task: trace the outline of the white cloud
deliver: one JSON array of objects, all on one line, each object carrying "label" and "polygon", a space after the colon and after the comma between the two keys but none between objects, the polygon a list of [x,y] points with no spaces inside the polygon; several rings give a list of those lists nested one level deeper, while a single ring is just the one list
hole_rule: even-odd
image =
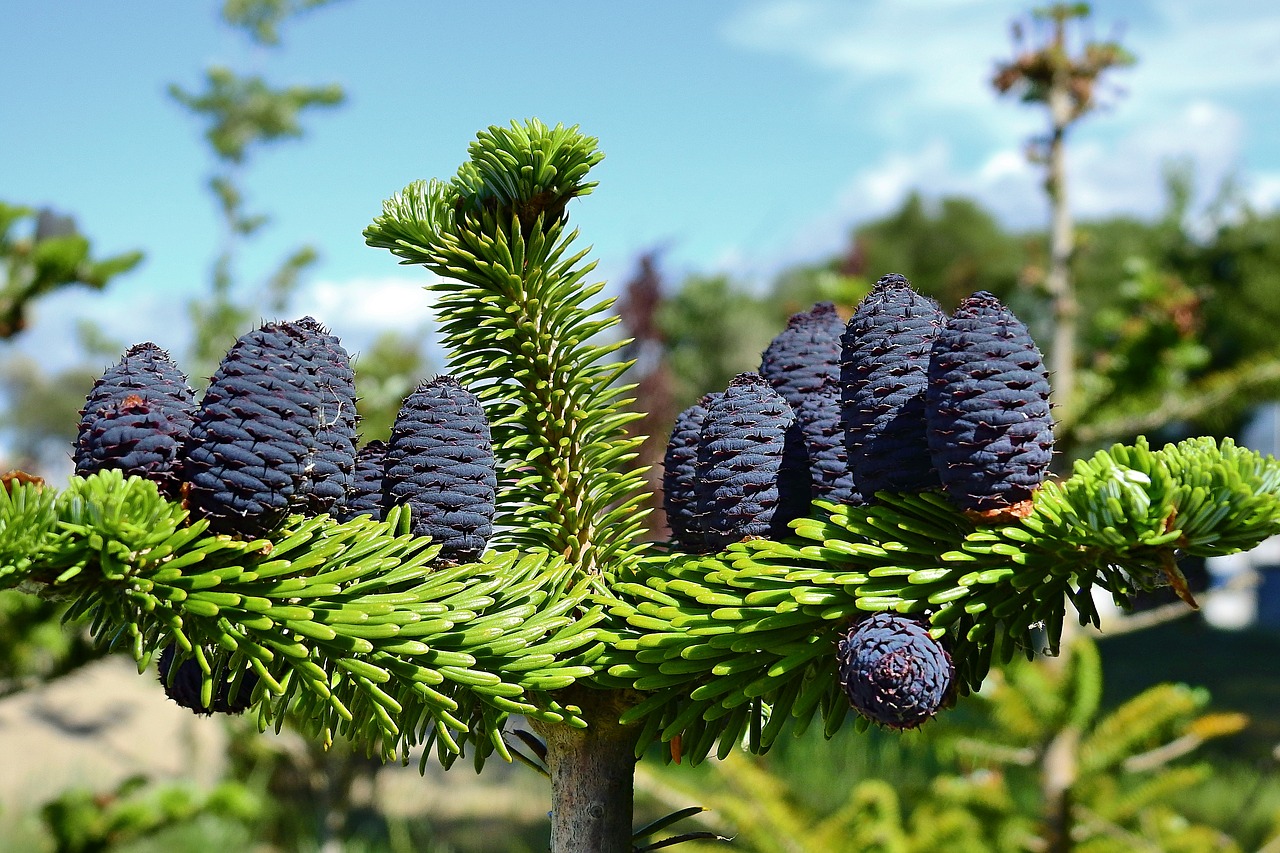
[{"label": "white cloud", "polygon": [[[825,210],[800,227],[780,251],[765,260],[741,248],[731,255],[737,267],[771,274],[789,265],[832,255],[846,247],[851,227],[895,211],[913,190],[932,200],[950,195],[974,198],[1008,227],[1027,230],[1045,226],[1047,213],[1042,170],[1028,162],[1022,148],[1000,147],[971,167],[960,165],[954,147],[942,139],[925,140],[912,150],[894,152],[848,178]],[[1070,205],[1079,220],[1117,215],[1155,216],[1165,204],[1164,169],[1173,162],[1190,161],[1197,180],[1195,205],[1209,202],[1223,181],[1231,177],[1239,159],[1243,121],[1236,112],[1209,101],[1196,101],[1165,120],[1131,129],[1112,143],[1084,135],[1068,148]],[[1280,174],[1264,173],[1245,184],[1246,194],[1256,205],[1265,208],[1280,202]]]},{"label": "white cloud", "polygon": [[348,350],[354,353],[369,346],[379,333],[390,330],[414,334],[432,334],[434,329],[433,294],[423,289],[436,279],[426,274],[411,276],[360,277],[341,281],[325,279],[310,282],[302,286],[291,301],[291,313],[299,315],[311,315],[327,326],[341,339]]},{"label": "white cloud", "polygon": [[963,2],[868,2],[850,3],[833,0],[768,0],[750,5],[727,22],[722,33],[729,42],[748,49],[785,56],[839,76],[844,82],[860,86],[878,80],[902,83],[909,91],[898,90],[916,102],[952,104],[990,100],[984,79],[990,74],[993,57],[1007,53],[1008,20],[1018,11],[1017,4],[1003,0],[967,0]]}]

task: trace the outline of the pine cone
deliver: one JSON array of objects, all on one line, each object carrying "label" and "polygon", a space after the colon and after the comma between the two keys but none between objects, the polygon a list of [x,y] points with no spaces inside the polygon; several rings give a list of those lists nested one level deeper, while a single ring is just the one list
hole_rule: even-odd
[{"label": "pine cone", "polygon": [[925,431],[924,399],[931,346],[946,318],[934,301],[914,292],[906,278],[897,274],[882,277],[859,305],[843,336],[841,383],[844,388],[842,415],[850,470],[861,496],[868,501],[878,491],[915,492],[938,486],[938,479],[931,462]]},{"label": "pine cone", "polygon": [[195,407],[194,394],[185,377],[164,351],[150,342],[130,347],[120,361],[95,382],[82,411],[73,453],[76,474],[83,477],[108,468],[151,480],[157,484],[162,494],[176,500],[181,494],[181,446],[191,429]]},{"label": "pine cone", "polygon": [[348,354],[340,341],[313,318],[308,316],[296,321],[295,326],[303,332],[301,339],[304,348],[297,353],[310,363],[305,368],[315,374],[320,400],[315,453],[311,456],[295,502],[300,512],[311,515],[331,512],[344,498],[353,485],[358,418],[356,410],[355,379]]},{"label": "pine cone", "polygon": [[698,504],[707,514],[705,548],[715,552],[748,536],[765,536],[779,531],[775,524],[775,515],[780,504],[779,477],[782,468],[787,432],[794,420],[794,414],[783,398],[758,374],[744,373],[733,378],[725,393],[709,405],[700,436],[696,469]]},{"label": "pine cone", "polygon": [[323,402],[307,344],[311,334],[292,323],[271,323],[245,334],[233,345],[218,368],[203,399],[186,448],[185,472],[188,485],[188,505],[196,517],[208,519],[214,532],[253,537],[266,535],[283,523],[307,477],[307,467],[319,449],[317,438]]},{"label": "pine cone", "polygon": [[802,432],[807,451],[813,498],[838,503],[858,505],[861,501],[848,466],[845,436],[841,421],[841,388],[836,382],[831,383],[808,395],[797,412],[797,422]]},{"label": "pine cone", "polygon": [[490,430],[480,401],[450,376],[441,376],[424,383],[404,401],[395,422],[384,460],[383,507],[408,504],[412,512],[411,529],[415,536],[428,536],[441,545],[440,558],[463,563],[480,557],[492,533],[492,519],[495,511],[496,477]]},{"label": "pine cone", "polygon": [[[181,706],[201,715],[210,716],[215,713],[240,714],[250,706],[253,692],[259,680],[258,675],[252,671],[246,672],[239,690],[233,698],[231,695],[232,677],[226,673],[214,686],[210,707],[204,707],[201,702],[202,673],[198,662],[193,658],[186,658],[179,664],[171,683],[168,677],[176,655],[176,645],[172,644],[164,648],[158,661],[159,679],[167,696]],[[206,649],[206,657],[210,656]]]},{"label": "pine cone", "polygon": [[717,392],[703,397],[676,417],[663,460],[663,503],[672,539],[683,551],[700,554],[705,544],[705,517],[699,510],[697,498],[697,477],[696,470],[699,438],[708,408],[721,394]]},{"label": "pine cone", "polygon": [[854,708],[871,720],[893,729],[910,729],[918,727],[936,714],[948,696],[955,675],[950,656],[921,623],[908,617],[890,613],[876,613],[853,626],[838,644],[838,665],[841,685]]},{"label": "pine cone", "polygon": [[760,373],[794,410],[798,410],[807,395],[814,393],[827,383],[840,380],[841,338],[845,327],[832,302],[819,302],[808,311],[790,316],[786,329],[776,336],[763,353]]},{"label": "pine cone", "polygon": [[384,516],[382,503],[383,495],[383,468],[387,445],[382,440],[372,440],[357,450],[352,488],[347,494],[346,499],[335,508],[335,517],[342,522],[348,521],[360,514],[366,514],[380,521]]},{"label": "pine cone", "polygon": [[995,296],[981,290],[963,301],[933,344],[927,398],[929,448],[948,497],[961,509],[978,512],[993,512],[1015,507],[1029,500],[1047,475],[1053,451],[1053,424],[1050,412],[1050,387],[1042,356],[1025,327]]}]

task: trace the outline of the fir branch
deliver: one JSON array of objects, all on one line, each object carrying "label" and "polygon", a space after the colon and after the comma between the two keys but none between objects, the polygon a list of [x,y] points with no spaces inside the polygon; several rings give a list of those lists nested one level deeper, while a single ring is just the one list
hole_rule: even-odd
[{"label": "fir branch", "polygon": [[626,436],[625,426],[639,416],[625,411],[627,387],[616,382],[629,365],[606,360],[626,342],[598,342],[618,318],[604,315],[613,300],[592,301],[605,285],[586,283],[594,264],[585,263],[586,252],[572,249],[578,233],[565,230],[564,204],[594,187],[582,179],[600,157],[592,139],[560,126],[550,129],[536,121],[482,132],[470,148],[471,157],[451,182],[416,182],[384,204],[384,212],[366,231],[366,240],[437,273],[442,279],[429,287],[437,294],[451,372],[485,403],[502,475],[494,543],[522,549],[541,547],[559,554],[584,574],[615,573],[637,562],[645,496],[644,472],[631,467],[643,438]]},{"label": "fir branch", "polygon": [[112,647],[128,648],[143,669],[159,649],[177,644],[179,661],[192,658],[202,671],[203,701],[207,706],[215,685],[231,677],[235,692],[246,678],[257,676],[253,709],[261,729],[280,726],[287,710],[295,710],[309,732],[327,742],[338,734],[400,758],[417,744],[433,742],[450,761],[470,741],[479,760],[501,746],[500,729],[508,713],[579,725],[573,710],[560,707],[546,694],[592,674],[591,660],[599,653],[601,609],[587,602],[588,588],[562,559],[545,551],[492,553],[477,563],[443,567],[433,562],[438,548],[427,539],[409,536],[406,512],[394,509],[384,523],[362,516],[340,525],[326,517],[292,520],[274,540],[241,541],[209,534],[203,520],[187,526],[186,511],[161,497],[153,483],[110,471],[79,479],[51,500],[52,489],[22,484],[0,502],[0,531],[8,531],[38,508],[37,542],[0,537],[4,586],[41,584],[45,594],[71,598],[69,618],[86,617],[96,638]]}]

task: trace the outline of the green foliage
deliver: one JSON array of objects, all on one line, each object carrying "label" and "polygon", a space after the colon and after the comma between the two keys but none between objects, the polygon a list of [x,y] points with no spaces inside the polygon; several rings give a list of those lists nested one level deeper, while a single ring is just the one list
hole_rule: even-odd
[{"label": "green foliage", "polygon": [[478,764],[494,749],[509,758],[499,735],[500,723],[510,711],[558,722],[577,718],[542,694],[592,673],[587,663],[599,652],[596,624],[604,614],[586,602],[586,584],[573,585],[565,562],[547,553],[491,553],[480,563],[447,568],[432,566],[437,547],[407,534],[407,515],[397,510],[383,523],[361,517],[339,526],[325,516],[287,526],[278,541],[241,541],[206,534],[204,521],[185,526],[186,511],[160,498],[154,484],[107,471],[86,479],[77,478],[53,501],[40,486],[14,486],[13,495],[0,498],[0,577],[8,586],[29,580],[46,585],[48,593],[74,599],[69,618],[84,618],[100,642],[130,651],[142,670],[157,650],[173,642],[205,672],[204,701],[207,706],[216,673],[235,673],[235,686],[250,670],[261,679],[254,695],[260,729],[280,725],[291,706],[308,733],[327,742],[339,733],[391,757],[404,756],[416,744],[436,742],[447,764],[458,754],[470,720],[486,739],[475,747]]},{"label": "green foliage", "polygon": [[710,390],[724,388],[732,377],[759,362],[760,354],[781,326],[773,321],[766,302],[736,286],[725,276],[694,276],[683,282],[682,287],[659,305],[657,320],[667,346],[666,358],[676,378],[676,404],[681,410]]},{"label": "green foliage", "polygon": [[642,472],[627,469],[642,439],[627,437],[625,426],[639,416],[625,411],[627,387],[616,382],[629,365],[603,361],[625,342],[599,342],[599,335],[617,323],[617,317],[600,316],[613,300],[591,301],[605,285],[584,283],[593,266],[583,263],[586,252],[571,250],[578,233],[565,231],[564,207],[570,199],[590,192],[595,184],[583,181],[589,168],[601,159],[593,139],[558,124],[554,129],[534,120],[481,133],[469,149],[469,159],[450,182],[414,182],[385,203],[383,213],[365,230],[366,241],[443,277],[429,288],[436,293],[450,372],[484,402],[491,427],[500,480],[494,542],[500,547],[541,548],[564,555],[570,565],[587,574],[619,572],[635,563],[640,548],[645,482]]},{"label": "green foliage", "polygon": [[835,744],[791,760],[806,772],[773,774],[735,750],[690,784],[683,775],[664,774],[676,788],[692,787],[736,836],[737,847],[749,851],[931,853],[938,850],[1006,853],[1044,848],[1042,775],[1049,743],[1066,727],[1081,733],[1071,756],[1080,771],[1071,795],[1073,849],[1129,851],[1237,851],[1230,821],[1214,826],[1196,823],[1173,803],[1194,800],[1209,780],[1209,767],[1185,760],[1208,740],[1237,732],[1244,721],[1239,715],[1206,712],[1208,693],[1176,684],[1154,686],[1111,712],[1100,711],[1101,672],[1097,651],[1088,639],[1075,642],[1068,667],[1021,661],[996,670],[965,712],[938,721],[903,745],[910,768],[867,758],[858,768],[842,767],[823,751],[837,751]]},{"label": "green foliage", "polygon": [[[0,338],[11,338],[26,328],[28,309],[35,300],[63,288],[78,285],[101,290],[117,275],[133,269],[142,259],[142,253],[136,251],[104,258],[93,258],[90,241],[77,231],[74,220],[54,214],[51,210],[37,210],[0,201]],[[24,223],[30,223],[30,234],[23,236],[18,233]]]},{"label": "green foliage", "polygon": [[[1253,545],[1280,527],[1280,466],[1233,445],[1197,440],[1159,450],[1119,447],[1079,466],[1071,480],[1042,488],[1030,515],[1017,523],[979,528],[935,495],[885,495],[872,507],[829,507],[796,523],[794,541],[744,541],[713,557],[648,556],[604,594],[564,559],[536,549],[492,551],[478,565],[434,566],[435,546],[403,534],[402,512],[382,524],[363,517],[339,526],[326,518],[295,521],[273,543],[207,536],[201,521],[186,527],[185,511],[159,498],[155,485],[109,472],[74,482],[56,498],[36,485],[18,486],[0,501],[0,576],[6,585],[38,583],[75,601],[70,615],[84,618],[108,645],[129,648],[142,666],[154,651],[174,641],[201,664],[210,693],[216,672],[259,674],[255,703],[260,727],[278,725],[290,703],[310,732],[326,740],[340,733],[394,756],[419,743],[435,741],[446,764],[473,738],[478,762],[493,749],[506,756],[499,729],[507,712],[574,723],[575,710],[557,706],[550,694],[579,680],[647,695],[623,719],[643,724],[638,746],[681,736],[686,755],[697,764],[718,744],[722,757],[743,737],[752,751],[765,752],[785,728],[802,732],[818,714],[829,736],[845,724],[848,709],[834,673],[834,639],[857,614],[885,609],[924,615],[952,652],[961,694],[978,688],[993,661],[1057,643],[1066,594],[1092,619],[1092,586],[1100,583],[1119,597],[1157,581],[1179,547],[1198,554],[1222,553]],[[1082,720],[1097,706],[1095,695],[1067,715]],[[1055,709],[1035,708],[1027,719],[1057,714]]]},{"label": "green foliage", "polygon": [[1019,308],[1018,286],[1027,249],[1025,238],[1003,230],[993,216],[971,199],[947,196],[934,203],[927,202],[916,192],[912,192],[897,211],[859,228],[854,238],[861,254],[861,264],[875,277],[889,271],[901,273],[950,309],[975,291],[987,290],[1005,302]]},{"label": "green foliage", "polygon": [[83,616],[111,646],[129,648],[141,665],[170,642],[201,665],[208,694],[219,672],[259,675],[254,707],[260,726],[278,725],[289,709],[324,742],[341,733],[393,757],[428,742],[447,764],[473,742],[477,763],[492,751],[509,756],[499,729],[508,712],[581,726],[578,709],[558,705],[552,693],[577,682],[641,694],[623,719],[639,726],[638,748],[679,737],[692,763],[742,740],[761,753],[787,728],[801,732],[819,715],[829,736],[845,724],[848,706],[834,675],[834,639],[860,613],[883,610],[920,614],[953,654],[960,695],[979,688],[992,663],[1057,645],[1068,596],[1086,621],[1096,619],[1091,588],[1101,585],[1122,601],[1135,590],[1178,580],[1175,551],[1207,556],[1248,547],[1280,529],[1280,466],[1225,441],[1195,440],[1153,451],[1144,443],[1117,447],[1078,464],[1073,477],[1041,488],[1027,517],[979,527],[936,494],[882,495],[874,507],[819,506],[788,541],[751,540],[709,557],[672,554],[638,544],[641,473],[629,468],[636,446],[616,381],[627,366],[605,360],[622,342],[596,342],[614,322],[601,299],[563,218],[567,201],[592,189],[585,177],[599,153],[578,131],[532,121],[482,133],[453,181],[416,182],[391,199],[366,233],[368,241],[433,270],[452,371],[485,400],[503,473],[497,547],[477,564],[436,566],[434,545],[403,535],[403,511],[382,522],[296,519],[272,542],[214,538],[146,483],[105,474],[78,480],[55,499],[28,485],[0,501],[0,576],[73,598],[72,617]]},{"label": "green foliage", "polygon": [[222,18],[230,25],[244,30],[259,44],[272,46],[280,44],[279,26],[287,19],[328,4],[334,0],[223,0]]},{"label": "green foliage", "polygon": [[191,111],[206,118],[209,124],[206,137],[218,158],[231,163],[242,163],[251,146],[286,138],[297,138],[303,134],[298,115],[306,109],[319,106],[336,106],[344,100],[342,89],[338,85],[273,87],[260,76],[243,76],[228,67],[214,66],[206,72],[204,92],[190,92],[175,83],[169,87],[170,95]]},{"label": "green foliage", "polygon": [[0,698],[27,688],[32,684],[59,677],[100,656],[101,652],[78,626],[63,626],[61,618],[66,609],[65,603],[55,602],[9,590],[0,590],[0,637],[6,638],[0,645]]},{"label": "green foliage", "polygon": [[133,776],[123,781],[111,792],[105,794],[78,788],[69,790],[42,806],[41,817],[58,853],[103,853],[207,816],[242,823],[253,821],[262,810],[257,796],[238,783],[224,783],[208,792],[199,792],[184,784],[153,784],[145,776]]}]

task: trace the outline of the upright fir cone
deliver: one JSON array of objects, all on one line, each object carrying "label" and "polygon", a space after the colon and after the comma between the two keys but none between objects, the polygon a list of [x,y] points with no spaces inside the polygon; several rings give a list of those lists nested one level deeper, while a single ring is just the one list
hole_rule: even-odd
[{"label": "upright fir cone", "polygon": [[312,516],[334,511],[353,486],[358,419],[356,408],[355,379],[349,355],[338,339],[313,318],[309,316],[296,321],[295,326],[303,332],[301,342],[305,345],[298,353],[306,359],[306,369],[314,373],[320,400],[315,452],[309,459],[296,501],[299,511]]},{"label": "upright fir cone", "polygon": [[[260,678],[254,671],[246,671],[238,691],[232,696],[232,675],[225,672],[214,686],[210,707],[205,707],[201,702],[202,672],[198,663],[194,658],[184,658],[170,678],[176,656],[176,646],[172,644],[163,649],[158,662],[159,679],[167,696],[181,706],[200,715],[219,713],[235,715],[244,712],[251,704],[253,692]],[[206,650],[206,657],[213,656]]]},{"label": "upright fir cone", "polygon": [[345,499],[335,507],[334,512],[337,519],[342,522],[348,521],[360,514],[370,515],[374,519],[381,520],[385,515],[382,504],[383,496],[383,480],[384,462],[387,446],[385,442],[380,440],[371,440],[357,451],[352,487],[348,492]]},{"label": "upright fir cone", "polygon": [[1048,473],[1053,451],[1053,424],[1050,412],[1050,387],[1043,359],[1024,324],[994,296],[981,290],[963,301],[933,344],[927,396],[929,450],[949,499],[963,510],[979,513],[1020,515]]},{"label": "upright fir cone", "polygon": [[867,501],[878,491],[917,492],[939,485],[931,462],[925,431],[924,399],[931,346],[946,318],[934,301],[915,292],[905,277],[894,274],[882,277],[857,308],[842,338],[843,421],[849,463],[857,489]]},{"label": "upright fir cone", "polygon": [[697,463],[699,439],[708,408],[722,393],[716,392],[705,396],[677,416],[665,452],[663,466],[663,497],[664,509],[673,541],[683,550],[690,553],[701,553],[705,545],[705,516],[700,512],[697,497]]},{"label": "upright fir cone", "polygon": [[809,311],[795,314],[789,319],[786,329],[777,335],[763,353],[760,373],[796,412],[807,396],[816,392],[826,384],[840,379],[841,363],[841,338],[845,327],[832,302],[818,302]]},{"label": "upright fir cone", "polygon": [[479,558],[491,536],[497,484],[490,429],[479,400],[448,375],[425,382],[405,400],[395,421],[384,459],[383,507],[408,504],[411,509],[411,530],[415,536],[428,536],[441,545],[440,558],[461,563]]},{"label": "upright fir cone", "polygon": [[699,510],[706,513],[705,549],[717,551],[748,536],[759,537],[786,532],[778,511],[785,498],[778,493],[787,433],[794,420],[794,414],[784,399],[757,373],[742,373],[733,379],[724,393],[709,406],[701,429],[696,469]]},{"label": "upright fir cone", "polygon": [[293,323],[269,323],[238,338],[221,362],[203,399],[186,448],[185,472],[188,485],[188,504],[194,516],[208,519],[214,532],[253,537],[266,535],[283,523],[307,478],[307,467],[319,449],[317,438],[324,404],[308,345],[311,335]]},{"label": "upright fir cone", "polygon": [[936,714],[948,696],[954,676],[954,668],[949,654],[928,632],[924,625],[910,617],[884,612],[871,615],[853,626],[838,644],[838,666],[841,685],[854,708],[869,719],[893,729],[909,729],[918,727]]},{"label": "upright fir cone", "polygon": [[182,492],[181,447],[192,427],[195,405],[194,394],[185,377],[166,352],[151,342],[129,347],[120,361],[95,382],[82,411],[73,453],[76,474],[82,477],[108,468],[152,480],[166,497],[177,500]]},{"label": "upright fir cone", "polygon": [[805,442],[812,487],[813,498],[843,504],[859,504],[863,501],[856,488],[847,460],[847,450],[841,414],[842,390],[837,382],[833,381],[808,395],[796,413],[797,421]]}]

